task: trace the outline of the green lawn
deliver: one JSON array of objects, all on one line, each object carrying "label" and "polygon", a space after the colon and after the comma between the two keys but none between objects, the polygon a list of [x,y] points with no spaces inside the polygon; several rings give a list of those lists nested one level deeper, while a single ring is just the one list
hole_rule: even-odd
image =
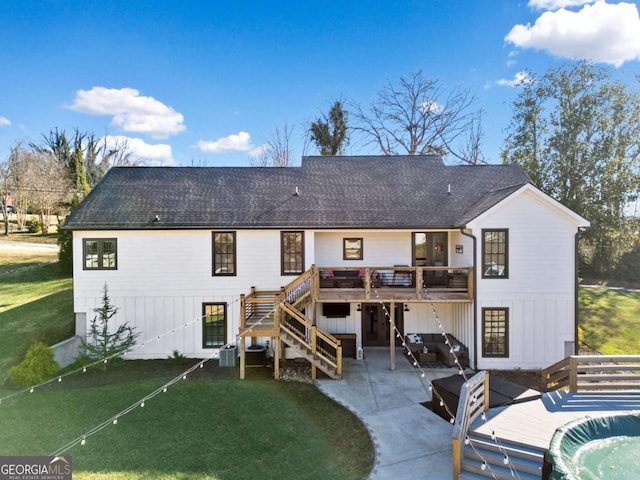
[{"label": "green lawn", "polygon": [[579,323],[581,330],[581,341],[600,352],[604,354],[640,354],[640,292],[625,290],[612,290],[582,287],[579,293]]},{"label": "green lawn", "polygon": [[[364,427],[355,416],[324,396],[313,385],[272,381],[263,369],[249,369],[250,380],[238,380],[238,368],[220,368],[212,362],[145,404],[88,439],[85,446],[78,445],[65,453],[73,458],[74,478],[135,479],[345,479],[362,479],[367,477],[373,462],[372,443]],[[137,361],[123,363],[105,372],[91,371],[4,401],[0,407],[0,455],[49,455],[145,396],[184,369],[171,366],[165,361]]]},{"label": "green lawn", "polygon": [[[28,255],[22,263],[0,264],[0,335],[0,384],[6,379],[10,367],[20,361],[29,345],[34,341],[41,340],[48,344],[52,345],[73,335],[74,326],[72,288],[72,279],[60,273],[57,264],[34,261],[32,255]],[[51,261],[55,260],[55,255],[50,255]]]},{"label": "green lawn", "polygon": [[[323,395],[314,385],[273,381],[269,370],[261,368],[248,369],[248,380],[240,381],[238,368],[219,368],[215,360],[168,390],[88,439],[85,446],[77,445],[65,453],[73,457],[74,478],[119,480],[146,479],[335,479],[365,479],[374,462],[373,444],[364,426],[354,415]],[[11,365],[18,363],[32,340],[41,339],[52,344],[72,334],[73,324],[71,279],[60,275],[53,257],[35,258],[31,255],[0,260],[0,398],[6,398],[0,405],[0,455],[49,455],[142,398],[187,368],[167,361],[130,361],[110,366],[106,371],[92,370],[67,377],[63,380],[8,399],[16,390],[4,383]]]}]

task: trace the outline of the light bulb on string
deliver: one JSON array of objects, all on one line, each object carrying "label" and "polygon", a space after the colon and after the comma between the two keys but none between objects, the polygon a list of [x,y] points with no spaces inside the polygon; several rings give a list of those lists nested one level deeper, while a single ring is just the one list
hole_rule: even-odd
[{"label": "light bulb on string", "polygon": [[113,425],[117,425],[118,421],[118,419],[116,416],[113,420]]},{"label": "light bulb on string", "polygon": [[80,444],[83,446],[86,444],[86,440],[84,436],[81,440]]}]

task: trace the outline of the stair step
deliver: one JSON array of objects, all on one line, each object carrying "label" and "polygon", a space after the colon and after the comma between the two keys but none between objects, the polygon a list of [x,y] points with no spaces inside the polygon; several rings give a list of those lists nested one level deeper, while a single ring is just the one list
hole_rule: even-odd
[{"label": "stair step", "polygon": [[534,447],[529,447],[500,440],[500,444],[490,438],[480,437],[475,435],[470,435],[470,441],[476,449],[498,453],[502,456],[502,451],[506,452],[509,457],[513,457],[525,459],[535,462],[538,461],[542,464],[544,460],[544,451]]},{"label": "stair step", "polygon": [[[485,471],[481,467],[481,462],[465,458],[462,462],[462,472],[460,478],[465,478],[469,479],[478,478],[491,478],[497,480],[512,480],[515,478],[519,478],[522,480],[540,480],[542,473],[541,471],[536,474],[517,470],[517,473],[512,472],[509,466],[489,464]],[[474,478],[471,474],[477,475]],[[462,475],[468,475],[466,477]]]},{"label": "stair step", "polygon": [[[511,440],[503,440],[498,437],[498,439],[506,445],[515,450],[529,451],[543,456],[546,451],[541,449],[538,447],[534,447],[525,443],[523,443]],[[478,432],[473,432],[469,435],[472,440],[487,442],[485,443],[495,445],[496,441],[492,440],[490,435]]]},{"label": "stair step", "polygon": [[[484,461],[493,468],[493,466],[509,469],[509,464],[504,464],[504,454],[499,452],[480,449],[475,450],[470,446],[466,446],[464,452],[464,459],[481,465]],[[532,460],[520,457],[512,456],[507,452],[509,462],[511,467],[521,473],[526,473],[534,475],[540,478],[542,473],[543,461],[539,459]]]},{"label": "stair step", "polygon": [[487,478],[492,478],[490,474],[488,475],[487,476],[486,472],[482,472],[482,474],[478,474],[471,472],[465,471],[461,471],[459,474],[458,479],[461,480],[483,480]]}]

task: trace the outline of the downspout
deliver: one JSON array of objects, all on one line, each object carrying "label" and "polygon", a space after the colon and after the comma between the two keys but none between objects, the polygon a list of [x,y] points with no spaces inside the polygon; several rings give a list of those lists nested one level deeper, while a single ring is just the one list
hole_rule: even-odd
[{"label": "downspout", "polygon": [[575,234],[574,247],[575,252],[574,257],[574,351],[573,355],[578,355],[579,349],[579,279],[578,275],[579,265],[579,235],[587,228],[583,227],[579,227]]},{"label": "downspout", "polygon": [[477,370],[477,359],[478,355],[477,340],[477,247],[477,238],[473,235],[464,231],[464,227],[460,227],[460,233],[472,239],[473,243],[473,268],[472,272],[473,276],[473,293],[472,291],[473,299],[473,368]]}]

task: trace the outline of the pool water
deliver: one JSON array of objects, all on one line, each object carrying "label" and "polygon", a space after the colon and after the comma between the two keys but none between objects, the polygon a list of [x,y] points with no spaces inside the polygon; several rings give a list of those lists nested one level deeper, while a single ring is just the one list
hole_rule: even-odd
[{"label": "pool water", "polygon": [[586,480],[596,479],[619,480],[636,480],[640,478],[640,437],[634,436],[614,436],[608,438],[590,441],[578,450],[574,458],[574,463],[577,467],[578,478]]}]

